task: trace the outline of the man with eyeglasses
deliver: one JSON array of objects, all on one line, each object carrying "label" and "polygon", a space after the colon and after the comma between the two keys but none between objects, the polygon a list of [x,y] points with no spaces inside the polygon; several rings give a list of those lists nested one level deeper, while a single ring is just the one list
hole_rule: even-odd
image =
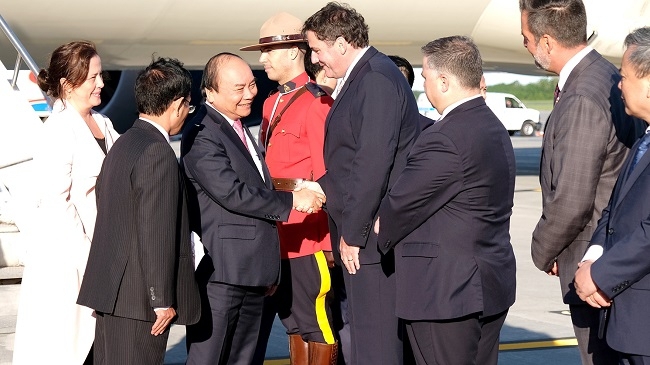
[{"label": "man with eyeglasses", "polygon": [[188,97],[191,89],[191,75],[176,59],[158,58],[138,75],[135,86],[135,95],[140,117],[129,130],[119,138],[107,155],[97,180],[96,190],[98,211],[93,240],[83,281],[77,303],[96,310],[97,316],[93,361],[97,364],[162,364],[172,321],[177,324],[194,324],[200,319],[200,300],[191,253],[189,224],[183,179],[173,150],[169,144],[169,136],[177,134],[190,110]]}]

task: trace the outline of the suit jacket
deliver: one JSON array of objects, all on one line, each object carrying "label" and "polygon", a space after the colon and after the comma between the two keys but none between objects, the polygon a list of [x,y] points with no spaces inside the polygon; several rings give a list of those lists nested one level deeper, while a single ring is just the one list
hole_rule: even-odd
[{"label": "suit jacket", "polygon": [[650,312],[648,308],[650,295],[650,153],[646,153],[639,161],[633,171],[628,175],[629,165],[636,149],[635,145],[622,170],[611,197],[609,204],[606,208],[591,240],[591,244],[604,246],[604,253],[591,267],[592,278],[601,290],[613,300],[606,336],[607,343],[614,349],[626,353],[650,356],[648,341],[650,337]]},{"label": "suit jacket", "polygon": [[190,243],[186,198],[182,175],[172,148],[162,134],[148,122],[137,120],[133,125],[118,141],[105,159],[97,184],[98,215],[96,227],[85,276],[77,303],[98,311],[120,317],[153,322],[157,319],[153,307],[174,307],[177,313],[176,322],[180,324],[192,324],[198,321],[200,314],[200,302],[197,285],[194,279],[194,269]]},{"label": "suit jacket", "polygon": [[596,51],[591,51],[571,72],[546,125],[542,149],[540,176],[543,204],[542,215],[533,233],[531,249],[533,261],[541,271],[549,271],[557,260],[559,268],[560,280],[564,302],[570,304],[584,304],[576,294],[572,282],[577,264],[582,257],[602,212],[607,203],[619,172],[629,148],[642,131],[637,129],[638,121],[626,115],[618,86],[620,78],[618,70]]},{"label": "suit jacket", "polygon": [[[33,215],[32,240],[27,248],[26,265],[22,281],[13,360],[14,364],[32,364],[52,362],[71,364],[82,364],[92,346],[95,329],[95,320],[92,310],[75,304],[85,269],[96,219],[95,184],[105,156],[90,130],[75,108],[57,99],[53,107],[53,112],[40,129],[34,155],[37,208]],[[92,111],[92,116],[105,137],[105,145],[109,150],[118,136],[110,120],[101,114]],[[53,327],[69,329],[54,336],[43,330],[41,318],[43,307],[42,298],[49,298],[47,308],[60,314],[50,319]],[[34,343],[39,343],[40,351],[34,351]]]},{"label": "suit jacket", "polygon": [[[209,280],[235,285],[254,286],[267,286],[277,283],[279,279],[280,253],[276,221],[286,221],[292,208],[292,192],[273,191],[270,174],[262,159],[263,180],[251,156],[228,121],[213,108],[203,105],[200,119],[194,119],[195,124],[183,135],[181,147],[182,164],[187,177],[191,183],[191,215],[207,253],[211,257],[213,269]],[[261,156],[259,149],[255,144],[255,152]],[[251,139],[250,132],[245,129]]]},{"label": "suit jacket", "polygon": [[361,247],[359,256],[361,264],[380,263],[381,256],[377,248],[376,235],[371,234],[372,228],[380,202],[406,164],[407,155],[419,130],[420,117],[414,96],[406,80],[399,70],[387,56],[370,47],[351,71],[349,76],[335,100],[326,120],[324,158],[327,172],[320,182],[327,196],[327,210],[336,226],[331,229],[333,248],[337,251],[341,235],[351,245]]},{"label": "suit jacket", "polygon": [[442,120],[424,130],[417,139],[409,155],[406,167],[382,202],[379,211],[380,226],[379,235],[380,249],[385,253],[395,246],[396,284],[397,290],[396,315],[409,320],[433,320],[452,319],[479,312],[486,316],[501,313],[515,302],[515,258],[510,241],[509,226],[512,212],[516,169],[513,148],[507,131],[482,98],[476,97],[456,107]]}]

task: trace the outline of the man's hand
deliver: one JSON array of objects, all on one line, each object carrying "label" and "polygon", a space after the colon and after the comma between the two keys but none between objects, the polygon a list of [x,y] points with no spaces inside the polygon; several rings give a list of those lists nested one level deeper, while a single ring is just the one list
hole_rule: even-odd
[{"label": "man's hand", "polygon": [[278,285],[274,285],[276,284],[268,286],[266,291],[265,292],[265,296],[273,296],[276,291],[278,287]]},{"label": "man's hand", "polygon": [[585,299],[586,302],[591,306],[597,308],[607,307],[611,306],[611,301],[599,288],[598,291]]},{"label": "man's hand", "polygon": [[293,190],[295,191],[299,191],[303,189],[308,189],[319,193],[324,195],[324,192],[322,188],[318,182],[305,180]]},{"label": "man's hand", "polygon": [[295,190],[292,192],[293,196],[293,208],[300,212],[309,213],[314,213],[319,211],[326,199],[325,195],[321,193],[315,192],[309,189],[303,189],[299,190]]},{"label": "man's hand", "polygon": [[554,262],[553,266],[550,271],[549,271],[546,273],[550,276],[559,276],[559,269],[557,264],[557,260],[556,262]]},{"label": "man's hand", "polygon": [[355,246],[349,246],[341,235],[339,250],[341,258],[343,264],[350,274],[355,274],[360,269],[359,256],[359,252],[360,248]]},{"label": "man's hand", "polygon": [[592,279],[590,269],[593,261],[586,261],[579,263],[579,267],[575,275],[574,283],[577,293],[581,299],[591,306],[596,308],[607,307],[611,305],[611,300],[600,290]]},{"label": "man's hand", "polygon": [[332,251],[323,251],[327,264],[328,268],[334,268],[335,264],[334,256],[333,255]]},{"label": "man's hand", "polygon": [[379,234],[380,224],[380,220],[379,222],[380,217],[377,217],[377,221],[376,219],[374,226],[374,230],[375,234]]},{"label": "man's hand", "polygon": [[155,310],[157,318],[155,322],[152,327],[151,334],[155,336],[161,335],[167,328],[173,319],[177,315],[173,307],[168,309],[159,309]]}]

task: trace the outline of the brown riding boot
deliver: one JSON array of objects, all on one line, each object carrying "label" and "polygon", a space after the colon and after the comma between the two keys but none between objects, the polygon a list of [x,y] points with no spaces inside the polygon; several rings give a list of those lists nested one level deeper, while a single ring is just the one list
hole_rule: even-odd
[{"label": "brown riding boot", "polygon": [[290,365],[308,365],[308,343],[302,339],[301,335],[297,334],[289,334],[289,343]]},{"label": "brown riding boot", "polygon": [[337,342],[333,344],[329,344],[314,342],[309,342],[309,365],[337,365],[338,346]]}]

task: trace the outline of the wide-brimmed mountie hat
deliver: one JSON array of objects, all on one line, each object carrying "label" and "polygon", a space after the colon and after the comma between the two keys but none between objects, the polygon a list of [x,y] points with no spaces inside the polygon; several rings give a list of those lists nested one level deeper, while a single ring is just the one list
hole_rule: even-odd
[{"label": "wide-brimmed mountie hat", "polygon": [[261,26],[259,44],[251,45],[239,49],[242,51],[250,51],[259,50],[263,47],[267,46],[294,43],[306,43],[306,42],[301,33],[303,25],[303,21],[290,14],[284,12],[275,15],[269,19]]}]

